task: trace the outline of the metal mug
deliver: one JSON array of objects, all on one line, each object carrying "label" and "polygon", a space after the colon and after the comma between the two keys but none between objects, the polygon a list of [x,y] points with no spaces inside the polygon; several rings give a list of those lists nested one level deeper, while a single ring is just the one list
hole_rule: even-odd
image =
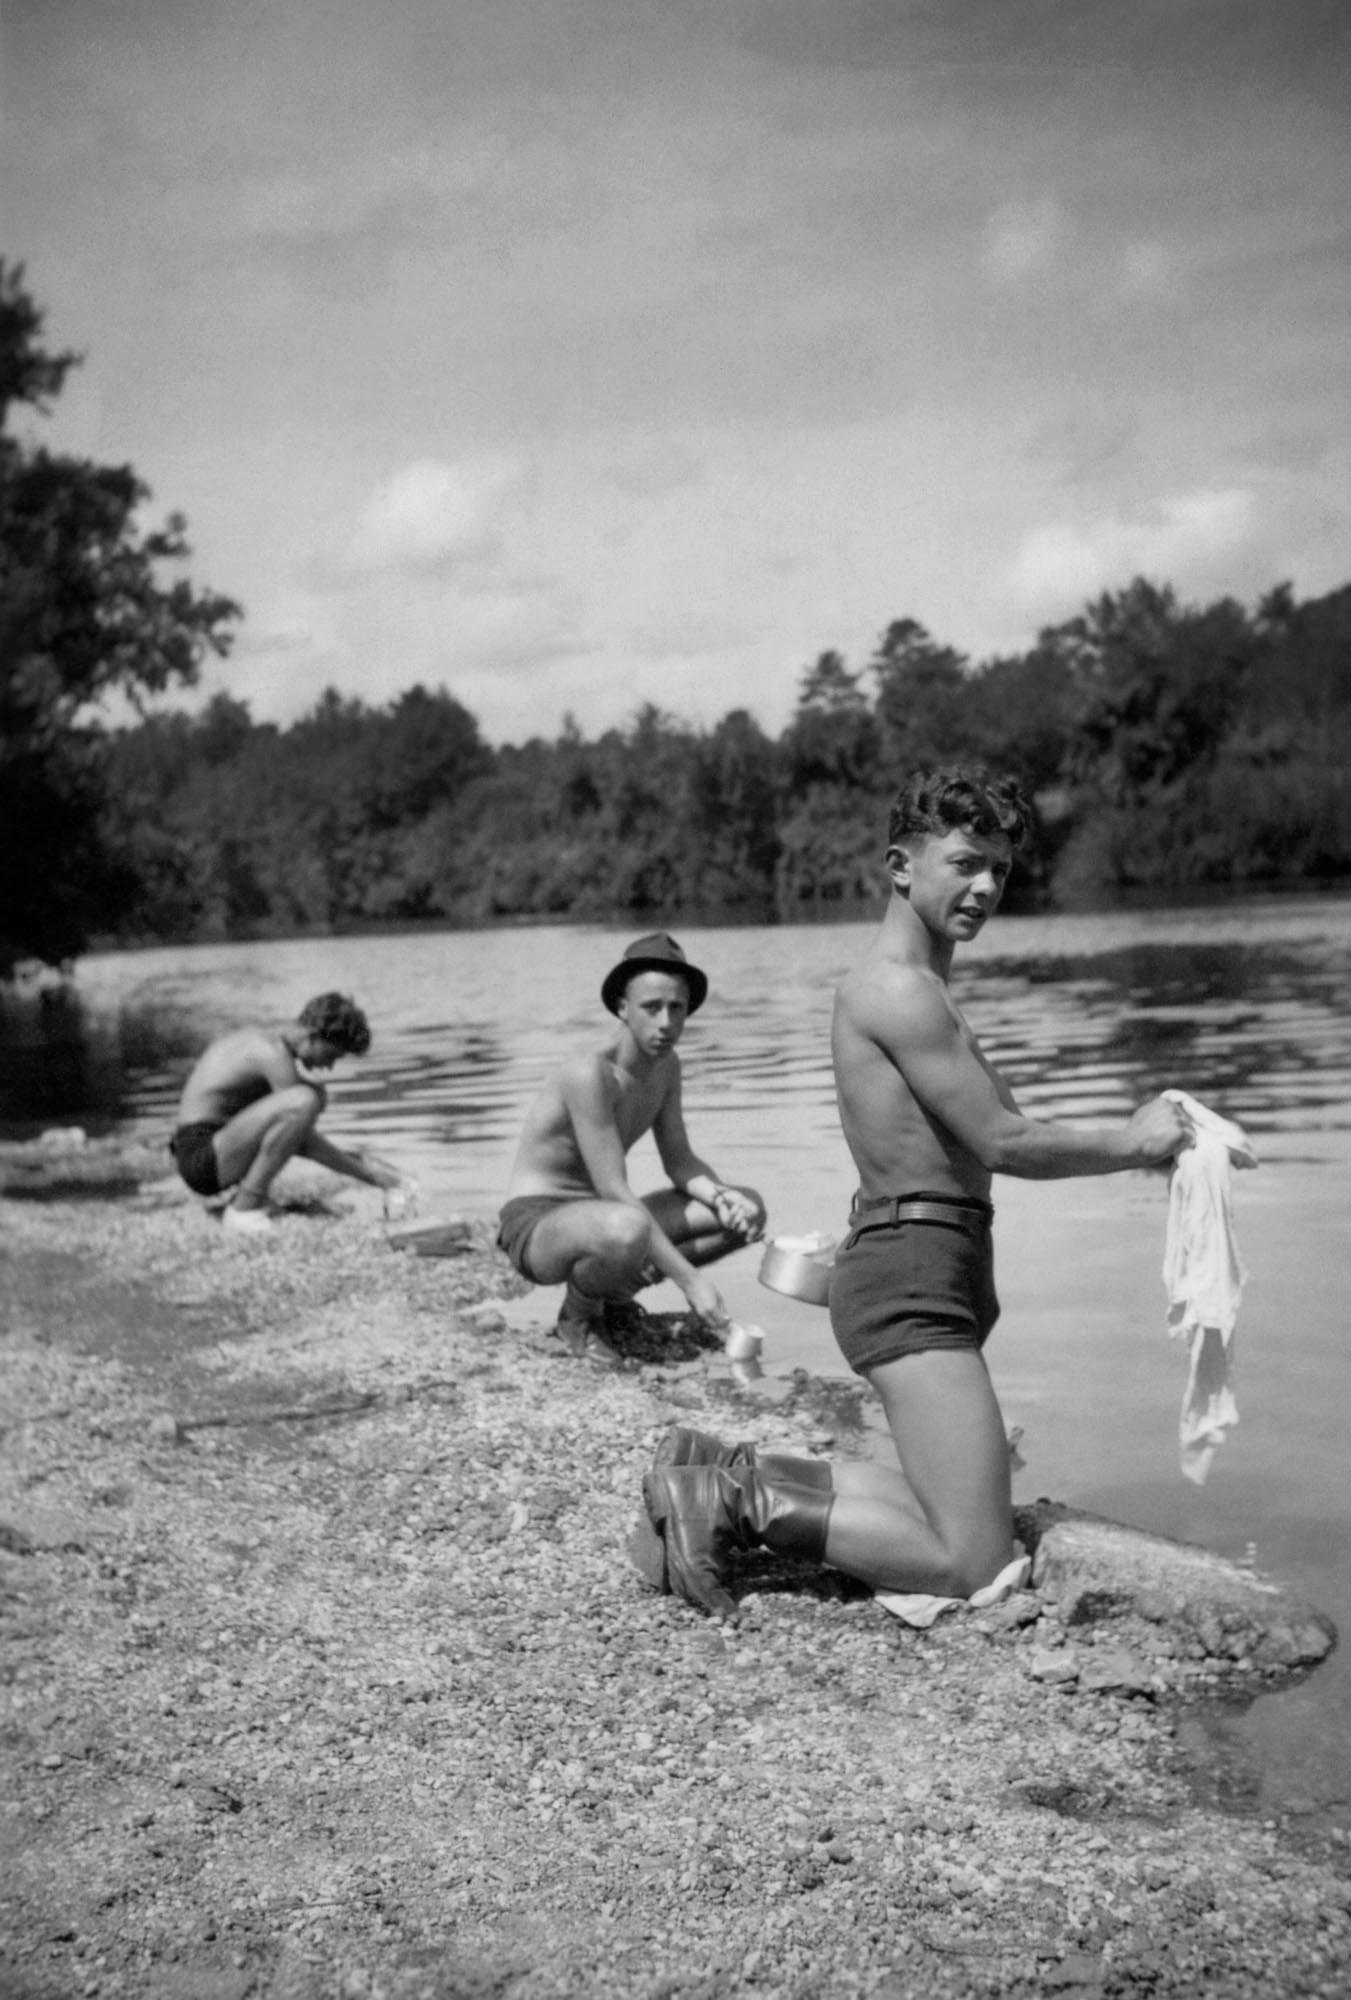
[{"label": "metal mug", "polygon": [[739,1362],[749,1361],[758,1359],[762,1349],[764,1340],[763,1330],[757,1326],[734,1321],[729,1324],[724,1341],[724,1352],[729,1360]]},{"label": "metal mug", "polygon": [[766,1246],[758,1275],[760,1283],[773,1290],[808,1303],[824,1306],[829,1302],[831,1274],[836,1245],[829,1237],[771,1238]]}]

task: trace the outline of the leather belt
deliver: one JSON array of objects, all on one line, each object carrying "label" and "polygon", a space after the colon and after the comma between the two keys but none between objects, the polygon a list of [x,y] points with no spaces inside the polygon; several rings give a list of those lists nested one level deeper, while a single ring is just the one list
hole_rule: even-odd
[{"label": "leather belt", "polygon": [[907,1221],[928,1222],[977,1233],[987,1229],[992,1219],[993,1209],[987,1205],[977,1208],[966,1204],[919,1197],[887,1196],[869,1197],[855,1196],[850,1219],[856,1221],[865,1215],[878,1217],[875,1226],[893,1226]]}]

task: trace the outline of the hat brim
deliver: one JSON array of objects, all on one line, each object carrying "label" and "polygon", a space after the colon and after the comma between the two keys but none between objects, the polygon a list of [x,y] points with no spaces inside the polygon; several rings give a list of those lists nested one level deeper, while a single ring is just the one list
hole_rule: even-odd
[{"label": "hat brim", "polygon": [[687,983],[689,994],[689,1014],[693,1015],[702,1005],[708,992],[708,979],[704,972],[694,964],[677,962],[667,958],[628,957],[623,960],[610,971],[602,985],[601,998],[607,1010],[615,1014],[628,982],[643,972],[658,972],[683,978]]}]

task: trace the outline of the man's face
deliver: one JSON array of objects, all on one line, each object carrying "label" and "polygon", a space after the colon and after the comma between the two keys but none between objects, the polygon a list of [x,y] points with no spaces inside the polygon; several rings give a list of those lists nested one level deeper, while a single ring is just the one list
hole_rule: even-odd
[{"label": "man's face", "polygon": [[631,979],[619,1004],[618,1017],[627,1027],[644,1054],[655,1058],[673,1049],[683,1032],[689,1009],[687,983],[680,975],[647,970]]},{"label": "man's face", "polygon": [[328,1071],[346,1052],[323,1036],[313,1033],[308,1033],[296,1048],[296,1059],[304,1068],[314,1071]]},{"label": "man's face", "polygon": [[999,905],[1012,865],[1012,844],[1004,834],[986,835],[955,828],[944,835],[920,835],[891,850],[892,873],[899,886],[905,889],[912,909],[935,935],[954,945],[974,938]]}]

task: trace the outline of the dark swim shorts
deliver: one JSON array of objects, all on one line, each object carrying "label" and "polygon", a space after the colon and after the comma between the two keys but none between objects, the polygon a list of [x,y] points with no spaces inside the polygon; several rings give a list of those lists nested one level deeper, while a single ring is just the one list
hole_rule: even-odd
[{"label": "dark swim shorts", "polygon": [[902,1356],[935,1349],[980,1349],[998,1318],[999,1304],[994,1287],[990,1204],[981,1201],[920,1193],[897,1198],[901,1203],[922,1202],[944,1212],[922,1220],[894,1219],[892,1204],[854,1211],[848,1236],[835,1259],[828,1302],[835,1339],[851,1369],[860,1374]]},{"label": "dark swim shorts", "polygon": [[192,1191],[203,1197],[212,1197],[223,1192],[213,1145],[213,1135],[222,1128],[221,1123],[207,1122],[187,1123],[176,1130],[169,1145],[181,1178]]},{"label": "dark swim shorts", "polygon": [[542,1283],[528,1263],[529,1242],[538,1223],[546,1216],[569,1201],[594,1197],[547,1194],[521,1196],[508,1199],[500,1212],[497,1242],[517,1271],[532,1283]]}]

